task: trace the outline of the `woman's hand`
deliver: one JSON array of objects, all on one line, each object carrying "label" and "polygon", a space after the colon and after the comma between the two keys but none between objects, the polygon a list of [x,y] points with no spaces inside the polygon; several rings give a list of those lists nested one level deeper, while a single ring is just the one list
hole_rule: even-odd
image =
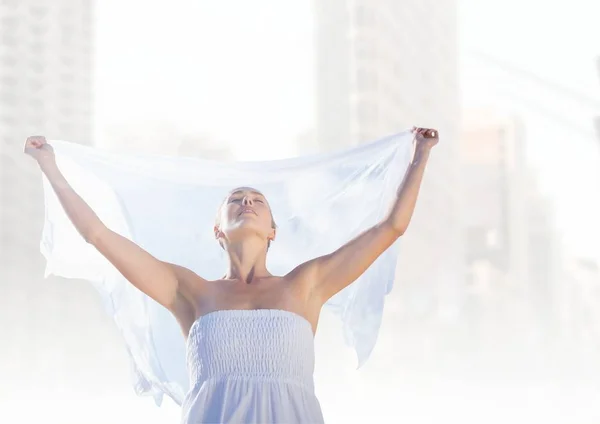
[{"label": "woman's hand", "polygon": [[439,141],[439,132],[434,129],[414,127],[412,129],[413,134],[415,134],[415,147],[420,148],[430,149],[436,145]]},{"label": "woman's hand", "polygon": [[41,165],[55,162],[55,158],[54,151],[51,145],[47,143],[45,136],[32,136],[27,138],[24,148],[24,153],[32,157]]}]

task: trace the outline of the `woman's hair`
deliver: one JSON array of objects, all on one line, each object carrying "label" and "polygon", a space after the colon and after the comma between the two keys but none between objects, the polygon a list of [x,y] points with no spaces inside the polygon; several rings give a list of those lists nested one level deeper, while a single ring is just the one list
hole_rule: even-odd
[{"label": "woman's hair", "polygon": [[[222,202],[219,207],[217,213],[215,223],[215,227],[220,228],[220,224],[221,220],[220,220],[222,209],[226,202],[229,197],[229,194]],[[274,219],[272,211],[269,205],[269,210],[271,217],[271,228],[273,229],[277,229],[277,225]],[[221,240],[218,240],[219,244],[220,244],[221,248],[225,249]],[[267,249],[267,250],[270,248],[271,240],[268,240]]]}]

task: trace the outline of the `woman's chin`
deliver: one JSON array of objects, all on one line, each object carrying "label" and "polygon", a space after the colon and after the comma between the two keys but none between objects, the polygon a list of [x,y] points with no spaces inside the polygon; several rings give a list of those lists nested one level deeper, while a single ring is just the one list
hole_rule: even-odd
[{"label": "woman's chin", "polygon": [[255,237],[262,238],[261,236],[264,232],[258,222],[254,220],[250,219],[241,220],[236,223],[235,227],[231,229],[230,234],[231,239],[238,239],[236,240],[244,239],[250,237]]}]

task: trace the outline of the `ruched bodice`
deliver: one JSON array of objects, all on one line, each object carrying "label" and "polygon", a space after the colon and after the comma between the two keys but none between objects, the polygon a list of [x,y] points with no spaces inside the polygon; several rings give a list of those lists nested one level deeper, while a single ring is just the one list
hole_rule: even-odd
[{"label": "ruched bodice", "polygon": [[251,423],[322,423],[320,406],[314,394],[314,339],[310,323],[299,315],[282,310],[262,309],[258,310],[226,310],[213,312],[199,318],[191,327],[187,347],[187,360],[190,379],[190,390],[184,402],[183,423],[190,424],[210,422]]}]

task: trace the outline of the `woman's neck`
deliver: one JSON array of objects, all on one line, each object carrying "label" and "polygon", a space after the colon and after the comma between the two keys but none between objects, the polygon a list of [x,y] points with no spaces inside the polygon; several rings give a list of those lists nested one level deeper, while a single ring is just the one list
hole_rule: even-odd
[{"label": "woman's neck", "polygon": [[228,244],[226,250],[229,257],[229,268],[224,279],[234,279],[243,281],[248,284],[252,283],[255,279],[271,276],[266,267],[266,261],[267,245],[261,240],[253,240],[247,239],[239,242]]}]

